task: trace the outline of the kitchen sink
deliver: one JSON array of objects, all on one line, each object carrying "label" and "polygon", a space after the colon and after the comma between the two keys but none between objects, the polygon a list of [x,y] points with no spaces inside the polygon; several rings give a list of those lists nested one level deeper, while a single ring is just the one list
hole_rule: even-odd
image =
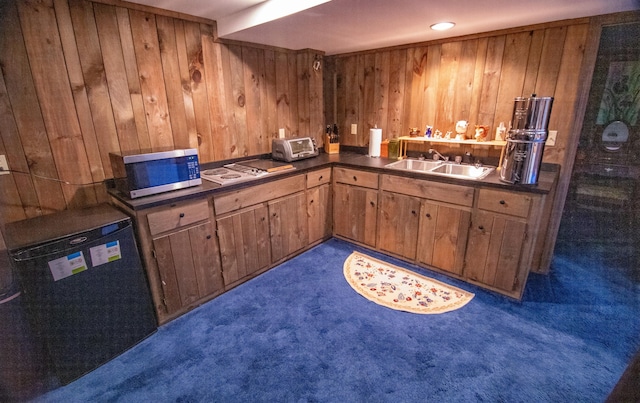
[{"label": "kitchen sink", "polygon": [[479,180],[484,178],[494,171],[496,167],[490,166],[481,166],[461,164],[431,160],[404,159],[399,161],[385,165],[385,167],[395,169],[407,171],[418,172],[458,178]]},{"label": "kitchen sink", "polygon": [[385,167],[390,168],[403,170],[416,171],[426,172],[430,170],[443,164],[443,161],[427,160],[404,159],[402,160],[385,165]]},{"label": "kitchen sink", "polygon": [[487,166],[464,165],[447,163],[432,169],[429,173],[451,176],[469,179],[482,179],[495,170],[495,167]]}]

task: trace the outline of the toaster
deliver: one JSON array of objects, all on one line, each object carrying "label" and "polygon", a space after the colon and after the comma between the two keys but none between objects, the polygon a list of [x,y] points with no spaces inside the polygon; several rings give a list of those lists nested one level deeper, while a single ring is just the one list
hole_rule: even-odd
[{"label": "toaster", "polygon": [[309,137],[304,137],[300,138],[278,139],[273,139],[272,144],[272,159],[290,162],[317,156],[319,152],[314,140]]}]

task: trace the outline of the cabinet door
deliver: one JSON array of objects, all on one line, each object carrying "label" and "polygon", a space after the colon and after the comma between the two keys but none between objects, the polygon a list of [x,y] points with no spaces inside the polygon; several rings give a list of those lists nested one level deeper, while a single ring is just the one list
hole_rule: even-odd
[{"label": "cabinet door", "polygon": [[222,269],[225,285],[229,285],[270,265],[270,254],[268,210],[266,205],[259,205],[252,208],[227,215],[216,219],[217,223]]},{"label": "cabinet door", "polygon": [[331,210],[330,187],[329,183],[323,185],[314,187],[307,190],[307,209],[309,233],[309,244],[331,236]]},{"label": "cabinet door", "polygon": [[522,285],[517,284],[517,276],[519,269],[520,259],[526,235],[526,222],[481,210],[477,210],[473,215],[465,261],[464,275],[468,278],[506,291],[512,291]]},{"label": "cabinet door", "polygon": [[334,214],[334,233],[341,236],[375,247],[376,241],[377,211],[377,190],[337,183],[334,186],[334,202],[333,206]]},{"label": "cabinet door", "polygon": [[419,238],[417,257],[419,262],[456,274],[461,274],[464,263],[464,256],[469,229],[471,215],[469,211],[453,206],[443,205],[425,200],[421,203]]},{"label": "cabinet door", "polygon": [[223,286],[220,262],[218,258],[218,249],[214,237],[212,224],[208,222],[198,226],[173,233],[153,240],[153,244],[161,282],[163,290],[163,299],[168,315],[202,298],[222,290]]},{"label": "cabinet door", "polygon": [[285,257],[307,246],[309,241],[308,232],[306,201],[306,196],[304,192],[300,192],[289,196],[269,202],[269,221],[271,240],[271,252],[272,262],[276,262]]},{"label": "cabinet door", "polygon": [[416,248],[418,240],[419,217],[421,200],[418,198],[390,192],[381,192],[378,217],[378,248],[413,260],[416,258]]}]

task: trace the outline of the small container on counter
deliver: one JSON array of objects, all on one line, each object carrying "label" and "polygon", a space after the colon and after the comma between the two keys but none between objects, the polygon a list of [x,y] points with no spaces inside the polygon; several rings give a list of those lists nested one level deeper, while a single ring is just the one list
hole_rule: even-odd
[{"label": "small container on counter", "polygon": [[394,159],[398,159],[399,155],[399,140],[397,139],[391,139],[389,140],[388,151],[388,158]]},{"label": "small container on counter", "polygon": [[380,145],[380,157],[384,158],[388,158],[389,154],[389,141],[390,140],[386,139],[382,141]]}]

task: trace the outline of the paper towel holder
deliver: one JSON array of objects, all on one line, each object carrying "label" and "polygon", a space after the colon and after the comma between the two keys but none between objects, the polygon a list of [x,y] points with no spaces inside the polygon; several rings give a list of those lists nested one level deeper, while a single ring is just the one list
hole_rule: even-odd
[{"label": "paper towel holder", "polygon": [[369,150],[369,156],[373,158],[379,158],[381,153],[382,129],[377,128],[377,123],[373,126],[375,127],[370,129]]}]

